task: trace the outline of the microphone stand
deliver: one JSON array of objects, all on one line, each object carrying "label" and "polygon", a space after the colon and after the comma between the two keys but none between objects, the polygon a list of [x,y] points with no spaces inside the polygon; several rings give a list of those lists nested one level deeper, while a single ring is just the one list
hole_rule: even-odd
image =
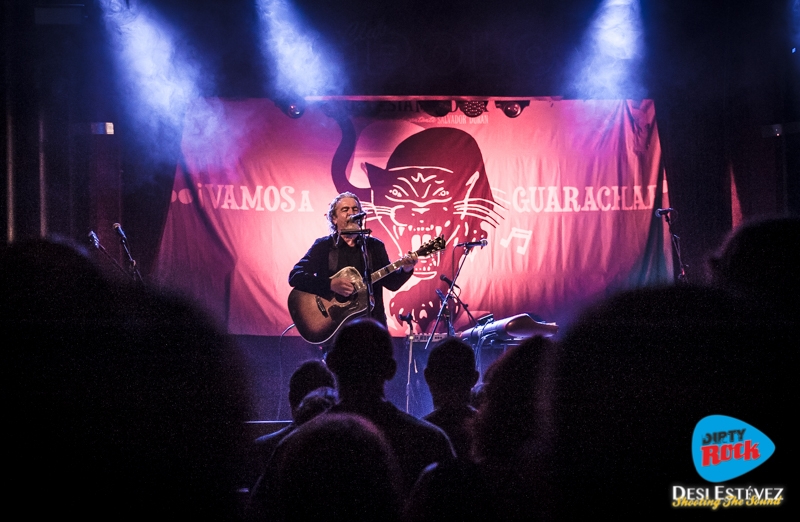
[{"label": "microphone stand", "polygon": [[469,310],[468,305],[461,300],[458,294],[457,295],[454,291],[455,284],[448,288],[448,292],[456,301],[462,308],[466,313],[470,320],[475,325],[477,325],[477,321],[474,317]]},{"label": "microphone stand", "polygon": [[369,263],[369,259],[367,247],[367,238],[371,233],[371,229],[363,229],[363,218],[352,220],[354,223],[358,224],[360,229],[355,231],[345,231],[344,233],[362,236],[359,242],[361,250],[364,267],[364,273],[362,274],[363,282],[367,290],[367,294],[368,304],[366,312],[366,317],[371,319],[375,301],[374,298],[374,292],[371,274],[372,272]]},{"label": "microphone stand", "polygon": [[121,273],[127,276],[129,275],[116,259],[103,247],[96,233],[92,230],[88,235],[91,246],[100,251],[119,269]]},{"label": "microphone stand", "polygon": [[410,413],[411,380],[411,372],[413,360],[413,334],[412,313],[410,312],[406,315],[399,314],[398,317],[401,323],[408,322],[409,332],[407,339],[408,359],[408,368],[406,388],[406,413]]},{"label": "microphone stand", "polygon": [[120,242],[123,247],[128,263],[129,271],[129,275],[131,275],[134,281],[138,283],[143,284],[143,280],[138,268],[136,261],[133,258],[130,251],[126,237],[122,234],[120,234]]},{"label": "microphone stand", "polygon": [[[448,336],[452,337],[455,336],[455,332],[453,328],[452,321],[451,313],[448,305],[443,308],[440,311],[444,320]],[[437,288],[435,291],[440,300],[440,303],[443,303],[451,297],[450,295],[446,296]]]},{"label": "microphone stand", "polygon": [[[428,350],[434,336],[436,330],[447,307],[457,280],[463,267],[467,257],[474,246],[464,246],[465,250],[455,275],[448,290],[448,292],[441,301],[441,306],[432,330],[431,329],[431,334],[427,341],[424,349]],[[448,330],[449,335],[454,336],[454,332],[452,332],[452,325],[449,325]]]},{"label": "microphone stand", "polygon": [[128,260],[128,271],[134,282],[144,284],[144,280],[142,280],[142,274],[139,273],[139,267],[136,266],[136,262],[131,255],[131,251],[128,247],[128,238],[122,230],[122,228],[119,223],[114,223],[114,230],[119,236],[119,242],[125,252],[125,256]]},{"label": "microphone stand", "polygon": [[687,283],[688,281],[685,269],[689,265],[685,265],[682,261],[680,242],[680,237],[672,231],[672,221],[670,218],[670,211],[663,214],[668,227],[674,251],[677,258],[680,270],[678,277],[679,283]]}]

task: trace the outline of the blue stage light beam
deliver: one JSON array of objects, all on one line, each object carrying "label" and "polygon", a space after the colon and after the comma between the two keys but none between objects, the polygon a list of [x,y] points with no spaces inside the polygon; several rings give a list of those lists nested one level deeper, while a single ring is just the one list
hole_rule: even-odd
[{"label": "blue stage light beam", "polygon": [[[800,44],[800,0],[791,0],[789,9],[791,24],[791,54],[797,55]],[[799,63],[795,57],[795,64]]]},{"label": "blue stage light beam", "polygon": [[642,19],[639,0],[602,0],[581,45],[572,61],[571,69],[567,73],[568,83],[565,87],[564,92],[581,99],[642,99],[648,95],[640,76],[645,54]]},{"label": "blue stage light beam", "polygon": [[196,62],[188,56],[186,45],[181,45],[181,34],[163,19],[153,7],[138,0],[100,0],[106,28],[113,48],[120,89],[120,102],[136,127],[137,135],[154,156],[161,152],[162,146],[174,148],[174,144],[180,135],[186,108],[190,102],[200,97],[199,83],[208,79]]},{"label": "blue stage light beam", "polygon": [[278,96],[288,98],[297,97],[342,94],[345,83],[343,72],[335,55],[328,47],[318,33],[306,25],[300,15],[288,0],[256,0],[256,6],[259,14],[261,27],[261,46],[265,61],[274,70],[272,75],[274,85],[268,86],[269,90]]}]

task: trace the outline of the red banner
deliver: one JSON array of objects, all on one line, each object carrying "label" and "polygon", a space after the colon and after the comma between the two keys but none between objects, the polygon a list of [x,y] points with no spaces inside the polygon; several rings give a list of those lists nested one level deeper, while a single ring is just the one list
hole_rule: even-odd
[{"label": "red banner", "polygon": [[[490,311],[497,319],[529,311],[561,325],[589,301],[622,289],[672,280],[669,235],[653,209],[669,206],[653,102],[533,99],[517,118],[508,118],[490,99],[487,112],[471,119],[458,110],[441,117],[429,115],[416,100],[376,101],[355,98],[311,103],[300,118],[289,118],[271,100],[199,100],[187,114],[182,145],[184,162],[178,166],[156,273],[162,284],[184,291],[212,311],[235,334],[279,336],[292,322],[287,310],[288,273],[316,239],[329,233],[325,214],[333,197],[346,189],[357,194],[368,214],[366,226],[385,243],[392,260],[443,233],[448,249],[418,263],[413,279],[385,300],[393,335],[405,334],[395,315],[412,311],[420,329],[429,328],[440,306],[434,289],[447,289],[440,276],[453,277],[464,250],[453,244],[486,238],[489,246],[471,251],[457,280],[462,299],[476,317]],[[466,327],[466,318],[459,315],[456,328]]]}]

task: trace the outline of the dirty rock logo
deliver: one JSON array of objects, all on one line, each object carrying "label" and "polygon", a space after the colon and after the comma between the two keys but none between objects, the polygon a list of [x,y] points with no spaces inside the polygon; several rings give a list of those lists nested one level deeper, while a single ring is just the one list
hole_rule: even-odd
[{"label": "dirty rock logo", "polygon": [[696,426],[692,436],[691,447],[694,466],[701,478],[716,485],[712,487],[705,486],[672,485],[671,506],[678,508],[708,508],[712,510],[742,507],[777,507],[783,504],[785,497],[785,488],[777,486],[733,485],[722,483],[742,476],[760,466],[770,458],[775,451],[775,445],[766,434],[744,421],[724,415],[714,415],[703,418]]},{"label": "dirty rock logo", "polygon": [[697,472],[705,480],[716,483],[734,479],[758,467],[771,457],[775,450],[775,445],[764,433],[746,422],[725,415],[712,415],[702,419],[695,428],[692,439],[692,457]]}]

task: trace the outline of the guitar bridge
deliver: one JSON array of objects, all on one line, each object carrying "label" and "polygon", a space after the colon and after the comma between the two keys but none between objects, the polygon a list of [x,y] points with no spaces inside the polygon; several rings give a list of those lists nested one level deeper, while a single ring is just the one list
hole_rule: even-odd
[{"label": "guitar bridge", "polygon": [[323,316],[327,318],[328,317],[328,313],[324,305],[324,304],[319,296],[316,296],[316,303],[319,310],[322,314]]}]

